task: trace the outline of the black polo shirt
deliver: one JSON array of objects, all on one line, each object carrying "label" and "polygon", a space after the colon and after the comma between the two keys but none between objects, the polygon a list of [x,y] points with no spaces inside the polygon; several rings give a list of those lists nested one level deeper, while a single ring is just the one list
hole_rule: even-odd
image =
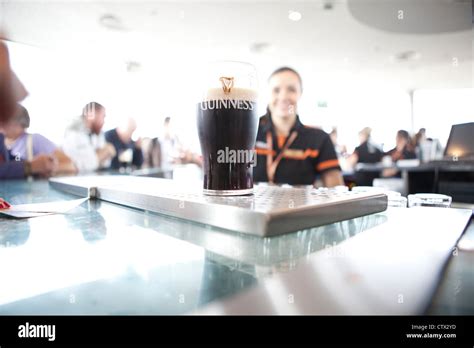
[{"label": "black polo shirt", "polygon": [[[274,178],[274,183],[285,183],[293,185],[312,185],[319,174],[336,169],[340,170],[338,159],[332,142],[328,134],[320,129],[306,126],[302,124],[297,116],[295,124],[289,134],[296,130],[297,136],[293,142],[283,154],[283,156],[276,170]],[[254,181],[259,182],[268,182],[267,169],[267,156],[271,155],[274,160],[279,155],[289,138],[281,137],[277,136],[270,114],[260,117],[256,145],[257,159],[257,163],[254,169]],[[267,134],[271,134],[273,145],[272,149],[269,148],[267,142]]]},{"label": "black polo shirt", "polygon": [[117,128],[107,131],[104,135],[107,142],[112,144],[117,152],[115,157],[111,160],[111,169],[118,169],[124,165],[119,162],[119,156],[122,151],[130,149],[133,151],[132,163],[131,164],[139,169],[141,167],[144,161],[142,150],[136,146],[134,141],[131,140],[129,143],[123,143],[119,136],[118,137]]},{"label": "black polo shirt", "polygon": [[358,163],[377,163],[381,161],[384,155],[384,154],[379,148],[372,144],[367,141],[355,148],[354,152],[358,155]]}]

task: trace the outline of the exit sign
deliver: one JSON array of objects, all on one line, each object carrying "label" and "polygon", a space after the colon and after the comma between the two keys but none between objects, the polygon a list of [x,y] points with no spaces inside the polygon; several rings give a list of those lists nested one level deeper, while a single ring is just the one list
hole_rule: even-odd
[{"label": "exit sign", "polygon": [[327,105],[327,101],[318,101],[317,103],[317,107],[321,108],[325,108],[329,105]]}]

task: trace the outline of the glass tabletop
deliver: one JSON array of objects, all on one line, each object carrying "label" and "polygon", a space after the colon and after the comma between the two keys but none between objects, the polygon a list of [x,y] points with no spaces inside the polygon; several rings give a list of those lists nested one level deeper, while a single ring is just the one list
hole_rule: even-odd
[{"label": "glass tabletop", "polygon": [[[289,272],[312,253],[335,245],[359,233],[386,222],[391,212],[380,213],[275,237],[263,238],[221,230],[212,227],[106,202],[90,200],[68,213],[20,220],[0,217],[0,314],[179,314],[192,312],[210,301],[230,296],[256,284],[263,278],[271,274]],[[45,181],[25,182],[17,181],[0,181],[0,196],[13,204],[38,203],[78,198],[55,190]]]}]

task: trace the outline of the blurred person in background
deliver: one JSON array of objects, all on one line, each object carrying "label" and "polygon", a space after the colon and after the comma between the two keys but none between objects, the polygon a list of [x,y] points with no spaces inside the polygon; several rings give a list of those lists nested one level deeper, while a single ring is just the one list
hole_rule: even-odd
[{"label": "blurred person in background", "polygon": [[349,156],[346,145],[340,143],[339,140],[338,135],[338,131],[337,127],[333,127],[329,135],[334,146],[339,162],[340,167],[344,171],[350,171],[353,169],[352,168],[348,162]]},{"label": "blurred person in background", "polygon": [[369,127],[364,127],[359,133],[359,141],[360,145],[355,148],[349,160],[353,167],[358,163],[377,163],[381,161],[384,154],[380,148],[375,144],[371,141],[371,135],[372,129]]},{"label": "blurred person in background", "polygon": [[266,114],[260,118],[256,142],[257,164],[254,168],[254,182],[267,182],[279,184],[302,185],[315,185],[319,176],[324,186],[331,187],[344,184],[338,158],[333,144],[329,135],[320,129],[309,127],[302,124],[297,113],[297,105],[302,95],[303,88],[301,76],[294,69],[287,67],[283,67],[274,71],[269,77],[270,99]]},{"label": "blurred person in background", "polygon": [[[27,91],[11,69],[8,50],[4,42],[0,40],[0,130],[4,127],[17,112],[18,103],[27,96]],[[57,162],[52,156],[46,155],[41,155],[30,161],[16,161],[10,154],[5,144],[4,132],[0,132],[0,179],[19,179],[28,177],[32,175],[37,175],[47,177],[53,175],[57,169]],[[0,208],[5,208],[7,204],[0,198]]]},{"label": "blurred person in background", "polygon": [[420,128],[418,132],[414,136],[412,140],[412,146],[415,151],[418,158],[423,162],[428,162],[432,160],[438,159],[442,157],[443,150],[441,145],[438,139],[434,139],[427,137],[425,128]]},{"label": "blurred person in background", "polygon": [[5,143],[11,155],[17,160],[22,160],[33,161],[38,155],[50,155],[54,157],[58,163],[58,167],[55,174],[74,174],[78,171],[70,158],[52,142],[45,137],[39,134],[33,134],[26,132],[30,125],[30,118],[27,109],[21,105],[18,105],[18,109],[15,115],[4,127]]},{"label": "blurred person in background", "polygon": [[175,165],[184,164],[194,164],[202,168],[202,160],[201,156],[194,152],[185,148],[177,135],[174,131],[170,117],[166,117],[164,120],[162,131],[158,137],[152,138],[145,138],[142,142],[142,147],[144,155],[144,168],[160,168],[166,171],[173,169]]},{"label": "blurred person in background", "polygon": [[73,161],[79,172],[89,172],[110,167],[111,161],[116,155],[116,151],[114,145],[107,143],[104,134],[102,130],[106,115],[106,110],[104,106],[96,102],[90,102],[84,107],[81,115],[75,119],[66,130],[62,146],[64,151]]},{"label": "blurred person in background", "polygon": [[[366,127],[359,132],[359,139],[360,145],[356,147],[354,151],[350,157],[348,161],[351,167],[357,169],[357,163],[368,164],[374,164],[380,162],[382,159],[384,154],[380,148],[372,142],[371,137],[372,128]],[[355,173],[354,178],[356,185],[361,186],[372,186],[373,182],[373,179],[378,178],[379,174],[378,172],[371,172],[357,171],[356,169]]]},{"label": "blurred person in background", "polygon": [[114,146],[116,154],[112,159],[110,168],[115,169],[123,168],[129,166],[140,169],[144,161],[143,153],[141,148],[142,142],[140,138],[137,142],[132,140],[133,135],[137,128],[137,122],[132,118],[128,118],[124,124],[114,129],[105,132],[105,140]]},{"label": "blurred person in background", "polygon": [[144,158],[143,168],[161,168],[162,159],[161,150],[161,145],[157,137],[153,138],[142,138],[142,146]]},{"label": "blurred person in background", "polygon": [[201,167],[202,165],[202,160],[199,155],[185,148],[177,135],[174,131],[171,119],[170,117],[166,117],[163,126],[163,132],[159,139],[161,150],[161,167],[166,170],[171,168],[177,164],[195,164]]},{"label": "blurred person in background", "polygon": [[424,142],[427,140],[426,133],[426,129],[424,128],[420,128],[418,132],[413,136],[412,140],[412,144],[413,148],[417,148],[418,147]]},{"label": "blurred person in background", "polygon": [[[391,159],[392,163],[396,163],[400,160],[418,159],[414,148],[413,147],[409,133],[405,130],[398,130],[396,137],[396,147],[385,153],[385,156],[387,156]],[[387,168],[382,171],[382,177],[388,177],[399,176],[399,171],[395,168]]]},{"label": "blurred person in background", "polygon": [[336,153],[340,159],[346,157],[347,155],[347,147],[344,145],[339,143],[338,138],[338,132],[337,127],[333,127],[329,135],[334,146]]},{"label": "blurred person in background", "polygon": [[180,154],[182,150],[182,145],[180,141],[178,136],[174,132],[170,117],[166,117],[163,124],[163,128],[162,135],[158,137],[160,143],[161,151],[161,167],[164,169],[170,169],[174,164],[179,163]]},{"label": "blurred person in background", "polygon": [[409,133],[405,130],[398,130],[396,137],[396,144],[395,148],[394,148],[384,154],[390,156],[393,162],[400,160],[411,159],[416,159],[417,157],[411,141]]}]

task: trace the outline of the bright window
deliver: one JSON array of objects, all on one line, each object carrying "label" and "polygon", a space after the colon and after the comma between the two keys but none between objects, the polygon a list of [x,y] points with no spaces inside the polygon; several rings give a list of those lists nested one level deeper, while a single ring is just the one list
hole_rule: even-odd
[{"label": "bright window", "polygon": [[444,147],[448,138],[451,127],[454,124],[465,123],[474,121],[474,88],[467,88],[465,89],[448,89],[426,90],[419,90],[414,93],[414,99],[415,129],[426,128],[428,137],[439,139]]}]

